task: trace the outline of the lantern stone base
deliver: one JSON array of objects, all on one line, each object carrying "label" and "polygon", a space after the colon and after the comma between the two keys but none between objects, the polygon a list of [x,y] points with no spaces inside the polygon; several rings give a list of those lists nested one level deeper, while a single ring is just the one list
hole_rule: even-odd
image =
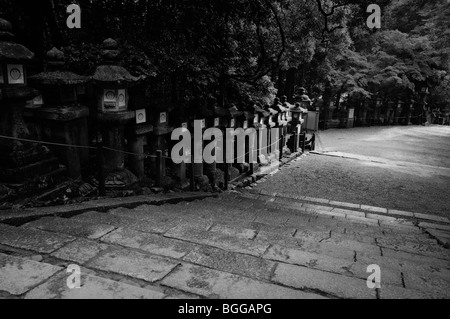
[{"label": "lantern stone base", "polygon": [[71,178],[81,178],[81,169],[89,160],[89,152],[88,148],[89,144],[88,137],[87,118],[89,114],[88,108],[79,106],[74,107],[52,108],[42,108],[26,111],[25,116],[41,120],[45,125],[44,134],[47,134],[47,141],[69,145],[83,146],[86,148],[72,147],[54,147],[55,153],[64,165],[68,166],[68,173]]},{"label": "lantern stone base", "polygon": [[130,153],[141,154],[130,157],[130,164],[132,172],[137,176],[140,181],[144,181],[146,177],[145,174],[145,168],[144,141],[147,134],[151,133],[154,129],[152,125],[146,124],[140,125],[134,125],[127,128],[127,132],[129,148]]},{"label": "lantern stone base", "polygon": [[111,190],[116,189],[125,189],[129,188],[135,184],[139,181],[137,177],[129,171],[126,169],[121,169],[114,172],[109,173],[106,178],[105,180],[105,184],[106,188]]}]

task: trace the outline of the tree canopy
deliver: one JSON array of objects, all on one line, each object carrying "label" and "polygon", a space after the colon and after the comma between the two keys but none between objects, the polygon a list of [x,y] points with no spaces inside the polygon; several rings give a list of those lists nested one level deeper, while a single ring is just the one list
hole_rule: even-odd
[{"label": "tree canopy", "polygon": [[[34,51],[39,59],[43,59],[46,51],[56,46],[65,52],[70,70],[86,75],[92,74],[100,59],[100,45],[105,38],[117,39],[121,47],[123,64],[134,74],[147,76],[145,98],[149,105],[189,105],[201,103],[217,103],[222,106],[252,100],[267,104],[277,95],[285,95],[293,101],[300,87],[305,87],[313,97],[331,100],[344,94],[357,98],[372,98],[413,99],[421,86],[428,86],[431,90],[430,101],[438,107],[447,107],[450,103],[449,85],[450,81],[450,2],[443,0],[385,0],[376,2],[382,9],[382,29],[372,30],[367,27],[367,6],[374,1],[290,0],[139,0],[42,0],[30,2],[23,0],[0,0],[2,16],[13,23],[18,40]],[[66,28],[67,6],[75,1],[82,9],[82,28],[78,30]]]}]

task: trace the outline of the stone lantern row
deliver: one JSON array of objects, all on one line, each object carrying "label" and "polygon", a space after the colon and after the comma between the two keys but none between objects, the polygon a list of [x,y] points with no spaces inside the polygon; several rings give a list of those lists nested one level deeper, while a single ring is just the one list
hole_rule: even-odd
[{"label": "stone lantern row", "polygon": [[[162,110],[157,114],[147,114],[145,108],[134,112],[129,109],[129,89],[140,81],[141,77],[134,77],[124,68],[118,64],[119,52],[117,42],[111,39],[105,40],[102,46],[102,62],[96,69],[93,77],[84,77],[65,70],[65,58],[62,52],[54,48],[47,53],[44,72],[27,78],[26,68],[34,59],[33,53],[20,44],[14,43],[11,24],[0,18],[0,183],[17,184],[33,178],[55,173],[61,170],[60,161],[67,169],[71,178],[81,178],[81,168],[89,164],[90,138],[88,134],[88,120],[94,120],[102,137],[101,163],[106,172],[106,184],[122,186],[130,185],[145,177],[143,149],[146,137],[153,153],[159,150],[167,150],[173,129],[170,125],[169,110]],[[279,127],[282,137],[292,132],[292,128],[298,128],[302,123],[302,115],[306,113],[311,101],[304,93],[300,104],[289,105],[286,100],[276,100],[274,105],[263,107],[253,103],[244,110],[233,107],[227,109],[216,107],[212,110],[204,109],[197,110],[197,114],[189,114],[184,110],[177,111],[175,122],[186,128],[193,128],[192,118],[203,120],[202,128],[215,127],[223,129],[228,128],[268,128]],[[96,103],[96,111],[91,115],[89,108],[81,103],[88,81],[94,84]],[[202,165],[195,164],[194,173],[197,178],[203,178],[205,168],[207,175],[215,175],[216,164]],[[165,171],[164,162],[152,161],[152,171]],[[38,132],[30,132],[24,120],[24,116],[37,127],[42,129]],[[177,174],[180,179],[186,178],[186,168],[183,164],[177,168]],[[124,167],[125,153],[134,154],[130,158],[130,168],[132,173]],[[47,144],[51,144],[56,156],[48,149]],[[33,140],[51,142],[44,145]],[[128,148],[125,152],[125,136],[128,143]],[[170,151],[161,155],[170,156]],[[288,133],[288,123],[291,127]]]},{"label": "stone lantern row", "polygon": [[[124,153],[111,150],[124,151],[124,126],[136,120],[136,113],[128,110],[129,95],[128,88],[140,81],[139,77],[134,77],[124,68],[116,64],[119,53],[116,41],[109,39],[104,41],[102,55],[103,61],[91,78],[80,76],[71,72],[64,70],[65,58],[62,52],[54,48],[47,53],[45,71],[32,77],[27,77],[27,66],[34,60],[34,54],[23,46],[14,42],[11,23],[0,18],[0,182],[11,184],[18,184],[56,172],[61,169],[58,157],[67,168],[70,176],[76,178],[81,177],[81,167],[89,162],[89,148],[88,126],[89,108],[79,103],[79,96],[85,89],[84,85],[89,81],[93,82],[96,90],[97,112],[91,116],[96,120],[102,135],[104,145],[106,149],[103,154],[105,168],[111,180],[122,179],[124,185],[136,182],[136,177],[124,168]],[[134,127],[130,136],[131,144],[141,145],[140,137],[151,131],[153,127],[144,125]],[[24,116],[28,116],[31,122],[42,128],[41,132],[31,132],[25,123]],[[53,145],[57,157],[53,156],[47,144]],[[32,142],[42,140],[50,143]]]}]

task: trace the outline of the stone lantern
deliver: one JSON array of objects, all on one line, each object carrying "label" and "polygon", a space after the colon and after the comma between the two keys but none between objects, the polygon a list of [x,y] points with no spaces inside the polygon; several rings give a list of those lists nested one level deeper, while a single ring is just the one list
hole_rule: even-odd
[{"label": "stone lantern", "polygon": [[304,127],[308,130],[308,122],[313,121],[315,122],[315,117],[319,117],[319,112],[313,113],[315,112],[309,112],[310,108],[311,108],[312,102],[308,95],[307,96],[306,91],[303,87],[300,90],[301,97],[300,95],[300,109],[307,110],[306,114],[304,111],[303,113],[306,118],[305,122],[306,122],[304,126],[302,125],[302,129]]},{"label": "stone lantern", "polygon": [[27,79],[26,66],[34,59],[34,54],[22,45],[13,42],[12,25],[7,21],[0,18],[0,136],[0,161],[0,182],[21,184],[28,180],[38,177],[42,177],[59,169],[59,163],[57,159],[51,156],[48,148],[40,144],[26,141],[34,138],[30,133],[23,119],[23,111],[28,101],[36,97],[39,93],[27,85]]},{"label": "stone lantern", "polygon": [[403,112],[403,108],[405,103],[403,101],[399,100],[397,104],[397,106],[395,110],[394,117],[394,125],[398,125],[400,124],[401,116]]},{"label": "stone lantern", "polygon": [[102,134],[103,145],[108,148],[103,153],[105,169],[108,175],[106,179],[106,186],[110,188],[121,188],[129,186],[137,181],[137,177],[124,168],[125,149],[124,126],[136,120],[136,112],[128,110],[128,88],[138,82],[141,78],[132,76],[126,69],[118,65],[117,66],[119,53],[117,42],[112,39],[108,39],[103,42],[103,51],[102,53],[103,61],[102,65],[98,66],[92,79],[95,85],[97,101],[97,111],[95,116]]},{"label": "stone lantern", "polygon": [[376,98],[374,113],[374,123],[378,125],[379,124],[381,123],[380,119],[382,107],[383,107],[383,99],[379,98],[377,100]]},{"label": "stone lantern", "polygon": [[367,115],[369,111],[370,108],[368,99],[363,99],[365,100],[361,101],[357,111],[358,116],[357,117],[357,122],[359,126],[369,126],[368,122],[367,121]]},{"label": "stone lantern", "polygon": [[[190,125],[190,115],[189,108],[180,105],[175,107],[171,121],[174,127],[184,129],[188,131],[193,135],[193,131]],[[186,189],[190,186],[187,177],[187,162],[183,162],[179,164],[173,164],[173,175],[177,180],[179,189]],[[184,155],[180,152],[179,156],[184,156],[192,160],[192,149],[190,150],[184,150]],[[172,146],[179,142],[177,141],[172,141]],[[192,147],[192,141],[191,143],[191,149]]]},{"label": "stone lantern", "polygon": [[290,111],[290,115],[291,121],[288,122],[289,127],[289,131],[293,136],[289,141],[288,146],[292,152],[297,152],[299,144],[299,138],[301,131],[301,127],[304,122],[303,117],[303,115],[308,114],[308,110],[301,107],[299,102],[295,104],[295,105],[291,107]]},{"label": "stone lantern", "polygon": [[419,104],[421,108],[420,112],[423,114],[422,117],[422,123],[420,124],[424,124],[431,123],[431,115],[427,100],[429,93],[430,95],[428,86],[424,86],[421,88],[420,95],[420,102]]},{"label": "stone lantern", "polygon": [[50,134],[46,137],[49,141],[69,145],[83,146],[86,148],[72,147],[59,147],[55,148],[56,152],[61,160],[68,168],[69,175],[73,178],[81,178],[81,167],[89,161],[89,144],[87,122],[87,118],[89,115],[89,109],[78,102],[77,89],[79,85],[84,85],[87,81],[86,77],[80,76],[68,71],[63,70],[65,63],[64,53],[54,48],[47,53],[47,70],[30,78],[30,83],[41,92],[41,102],[44,106],[33,109],[30,113],[34,119],[40,119],[44,130]]},{"label": "stone lantern", "polygon": [[411,120],[414,108],[415,102],[413,99],[411,99],[408,104],[406,108],[406,119],[404,124],[408,126],[408,125],[412,125],[412,124]]}]

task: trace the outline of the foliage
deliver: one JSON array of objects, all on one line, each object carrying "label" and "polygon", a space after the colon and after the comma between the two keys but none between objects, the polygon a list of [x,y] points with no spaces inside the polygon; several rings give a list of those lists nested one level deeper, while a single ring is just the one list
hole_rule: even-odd
[{"label": "foliage", "polygon": [[[43,59],[46,51],[55,46],[63,49],[66,54],[69,68],[78,73],[90,75],[100,61],[100,43],[110,37],[117,39],[122,50],[121,61],[133,74],[148,76],[146,97],[148,105],[179,106],[213,100],[224,106],[250,99],[267,104],[277,95],[287,95],[291,101],[301,85],[306,88],[311,96],[330,100],[345,95],[359,99],[380,96],[385,98],[402,99],[413,97],[420,86],[427,85],[431,87],[431,101],[440,105],[450,104],[447,84],[450,70],[450,2],[443,0],[377,0],[383,11],[382,30],[369,30],[366,25],[366,7],[374,1],[292,0],[77,0],[45,0],[29,2],[24,0],[0,0],[3,16],[13,23],[19,41],[30,47],[39,59]],[[69,30],[66,26],[66,6],[75,2],[82,7],[82,30]]]}]

